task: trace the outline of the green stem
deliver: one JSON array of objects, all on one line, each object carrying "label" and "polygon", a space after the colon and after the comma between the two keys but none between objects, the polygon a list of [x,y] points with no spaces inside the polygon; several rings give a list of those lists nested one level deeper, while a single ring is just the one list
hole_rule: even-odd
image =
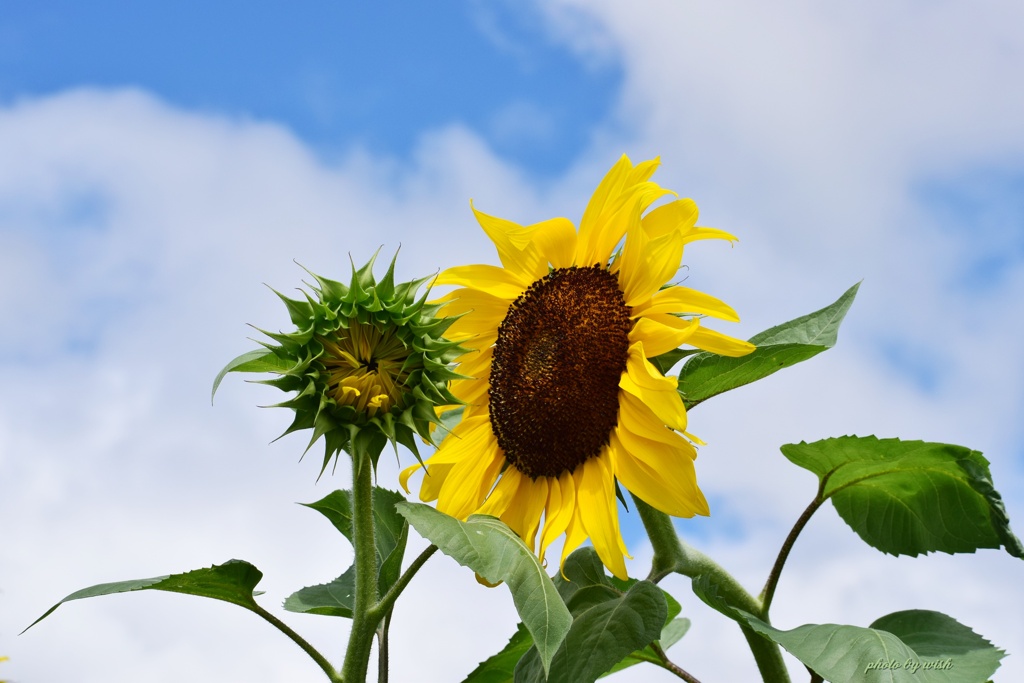
[{"label": "green stem", "polygon": [[660,657],[661,661],[657,663],[660,666],[688,683],[701,683],[698,679],[668,659],[666,653],[657,641],[651,644],[651,646],[655,653]]},{"label": "green stem", "polygon": [[332,683],[341,683],[342,678],[326,658],[302,637],[283,622],[260,606],[256,605],[249,608],[287,636],[308,654],[326,674]]},{"label": "green stem", "polygon": [[767,683],[789,683],[791,679],[782,657],[781,650],[777,644],[762,636],[741,623],[740,627],[752,653],[763,681]]},{"label": "green stem", "polygon": [[430,545],[416,558],[388,591],[380,600],[373,610],[375,614],[382,615],[389,613],[398,597],[403,591],[411,580],[422,566],[438,549],[436,545]]},{"label": "green stem", "polygon": [[341,675],[345,683],[365,683],[369,659],[374,636],[382,614],[376,610],[377,590],[377,568],[372,505],[372,468],[370,458],[357,448],[353,454],[352,535],[355,554],[355,588],[352,627]]},{"label": "green stem", "polygon": [[686,555],[672,521],[668,516],[653,508],[635,495],[631,494],[632,498],[653,546],[654,554],[652,565],[648,580],[656,583],[668,575],[677,571],[687,563]]},{"label": "green stem", "polygon": [[[762,601],[749,594],[735,578],[708,556],[681,541],[669,516],[653,508],[633,494],[633,499],[652,544],[654,553],[649,580],[657,582],[669,574],[676,572],[692,578],[707,576],[718,589],[719,596],[729,605],[768,620],[763,613]],[[790,679],[779,646],[742,625],[742,630],[755,659],[763,680],[772,683],[788,683]]]},{"label": "green stem", "polygon": [[762,609],[761,618],[767,620],[768,614],[783,567],[797,538],[816,510],[824,503],[819,489],[819,494],[804,511],[794,525],[784,542],[773,566],[761,595]]},{"label": "green stem", "polygon": [[389,665],[389,644],[388,635],[392,612],[389,611],[385,616],[378,629],[378,683],[388,683]]}]

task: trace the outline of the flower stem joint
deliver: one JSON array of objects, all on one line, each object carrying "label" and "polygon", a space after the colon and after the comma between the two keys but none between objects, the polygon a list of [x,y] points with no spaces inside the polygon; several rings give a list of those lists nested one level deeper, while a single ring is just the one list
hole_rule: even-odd
[{"label": "flower stem joint", "polygon": [[455,319],[435,317],[440,305],[426,303],[427,293],[416,294],[429,277],[398,284],[394,282],[395,258],[379,283],[372,273],[377,254],[358,270],[353,263],[351,280],[348,285],[308,272],[317,283],[302,291],[304,299],[291,299],[275,291],[287,307],[295,331],[278,333],[259,330],[275,343],[259,341],[264,349],[241,355],[225,367],[215,383],[214,392],[226,372],[270,372],[278,376],[260,382],[294,394],[289,399],[270,407],[292,408],[296,416],[282,435],[306,429],[313,430],[307,450],[322,437],[326,445],[320,475],[339,452],[367,454],[375,466],[386,442],[405,445],[419,458],[415,436],[431,441],[431,425],[440,423],[436,408],[460,403],[448,390],[449,381],[462,377],[450,370],[449,363],[467,350],[441,336]]}]

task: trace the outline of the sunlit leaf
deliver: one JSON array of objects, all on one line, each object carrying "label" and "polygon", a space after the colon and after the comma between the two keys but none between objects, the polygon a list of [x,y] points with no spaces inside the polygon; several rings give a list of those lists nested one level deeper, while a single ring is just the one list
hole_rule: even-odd
[{"label": "sunlit leaf", "polygon": [[290,595],[284,602],[283,607],[287,610],[293,612],[352,618],[355,599],[355,572],[353,566],[332,582],[303,588]]},{"label": "sunlit leaf", "polygon": [[831,500],[840,516],[865,542],[886,553],[913,556],[934,551],[950,553],[973,552],[978,549],[1003,547],[1013,556],[1024,559],[1024,547],[1012,532],[1002,499],[993,486],[987,460],[978,452],[956,445],[864,437],[845,436],[810,443],[790,444],[782,447],[782,452],[791,461],[819,476],[823,497]]},{"label": "sunlit leaf", "polygon": [[[625,594],[596,604],[576,615],[563,644],[555,654],[546,679],[547,683],[591,683],[630,654],[644,647],[659,637],[665,622],[666,612],[665,600],[661,590],[652,582],[638,580]],[[530,651],[521,660],[515,671],[515,683],[543,683],[545,679],[535,661],[534,651]]]},{"label": "sunlit leaf", "polygon": [[465,679],[463,683],[513,683],[515,667],[524,654],[531,649],[533,642],[532,638],[524,625],[520,623],[516,631],[503,649],[483,662]]},{"label": "sunlit leaf", "polygon": [[764,378],[780,370],[806,360],[834,346],[837,341],[838,330],[857,293],[859,283],[845,292],[836,302],[825,308],[761,332],[750,339],[758,348],[748,355],[735,358],[704,352],[692,356],[683,366],[679,375],[679,390],[688,409],[714,396]]},{"label": "sunlit leaf", "polygon": [[[671,619],[671,616],[659,636],[658,643],[664,652],[683,638],[691,625],[690,619],[685,618]],[[659,656],[649,644],[645,648],[633,652],[610,669],[604,676],[609,675],[638,664],[649,663],[660,665],[661,661]]]},{"label": "sunlit leaf", "polygon": [[717,587],[704,576],[693,582],[695,593],[710,606],[781,646],[825,680],[834,683],[877,680],[889,683],[984,683],[995,672],[1005,654],[984,638],[945,614],[923,610],[909,610],[888,615],[877,620],[869,628],[831,624],[808,624],[789,630],[780,630],[749,613],[730,605],[719,595]]},{"label": "sunlit leaf", "polygon": [[263,575],[255,566],[240,560],[230,560],[223,564],[179,574],[168,575],[152,578],[100,584],[74,592],[55,604],[25,630],[40,622],[64,603],[85,598],[144,590],[156,590],[194,595],[232,603],[254,611],[259,609],[253,597],[253,592]]},{"label": "sunlit leaf", "polygon": [[490,583],[504,582],[510,589],[519,616],[529,631],[539,652],[545,672],[558,647],[567,634],[572,618],[550,579],[534,554],[512,530],[496,518],[484,516],[472,516],[464,523],[425,505],[405,502],[398,504],[397,509],[421,535],[459,563],[470,568]]}]

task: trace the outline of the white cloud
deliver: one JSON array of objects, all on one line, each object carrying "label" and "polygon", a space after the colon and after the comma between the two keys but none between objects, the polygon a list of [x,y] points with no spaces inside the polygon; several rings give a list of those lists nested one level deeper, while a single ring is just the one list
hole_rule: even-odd
[{"label": "white cloud", "polygon": [[[476,132],[457,127],[425,132],[409,159],[378,159],[361,150],[325,163],[277,124],[180,111],[140,92],[82,90],[16,103],[0,113],[0,317],[4,322],[5,381],[0,396],[0,508],[5,534],[0,550],[0,653],[13,656],[3,673],[14,680],[319,680],[320,674],[295,647],[237,608],[177,596],[140,594],[72,603],[19,639],[13,636],[57,598],[88,584],[188,569],[241,556],[264,570],[265,605],[274,606],[294,588],[331,579],[345,568],[350,552],[327,523],[300,506],[346,483],[344,472],[312,485],[319,462],[315,448],[300,465],[301,436],[266,445],[288,424],[285,412],[252,408],[278,399],[271,390],[230,379],[210,409],[208,384],[223,362],[250,347],[248,322],[273,330],[285,324],[284,310],[261,282],[288,293],[304,275],[291,259],[328,275],[343,276],[348,252],[359,262],[380,245],[388,257],[401,241],[400,275],[408,279],[454,263],[494,261],[467,204],[526,224],[552,215],[578,216],[596,180],[619,153],[664,155],[661,183],[697,198],[707,222],[737,232],[740,245],[697,244],[687,252],[689,284],[721,296],[741,312],[745,334],[825,305],[860,278],[867,278],[836,349],[790,372],[695,409],[691,427],[709,442],[698,460],[700,481],[721,510],[705,523],[708,551],[753,588],[759,586],[786,531],[813,493],[813,478],[784,464],[778,444],[851,432],[962,443],[986,451],[1017,526],[1024,517],[1019,416],[1022,406],[1019,307],[1024,281],[1019,265],[983,298],[947,278],[953,266],[974,248],[971,234],[937,231],[938,220],[913,192],[915,183],[992,165],[1022,166],[1021,89],[1011,86],[1024,61],[1018,5],[824,8],[791,2],[769,8],[651,2],[639,10],[610,2],[550,15],[554,32],[571,16],[588,27],[577,48],[622,59],[625,81],[621,107],[566,176],[543,189],[493,155]],[[865,625],[885,611],[911,606],[943,609],[1011,651],[1001,675],[1021,678],[1020,622],[1002,606],[1020,601],[1017,561],[997,554],[893,560],[864,548],[826,508],[798,544],[776,602],[777,625],[832,621]],[[515,626],[507,591],[480,589],[464,569],[434,559],[402,603],[393,632],[393,680],[457,680],[502,645]],[[683,599],[695,627],[670,654],[703,680],[747,680],[754,676],[735,627],[690,598]],[[941,379],[930,393],[884,357],[884,343],[893,339],[934,362]],[[330,618],[284,616],[337,660],[344,635]],[[659,673],[637,667],[618,680],[658,680]],[[394,486],[395,464],[384,455],[380,482]],[[666,586],[684,598],[688,582],[673,578]],[[716,519],[740,523],[740,532],[716,526]]]}]

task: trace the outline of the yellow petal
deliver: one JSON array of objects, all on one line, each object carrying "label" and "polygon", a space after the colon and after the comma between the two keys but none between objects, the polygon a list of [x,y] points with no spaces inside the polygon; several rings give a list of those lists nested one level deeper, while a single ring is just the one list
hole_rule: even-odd
[{"label": "yellow petal", "polygon": [[495,297],[510,300],[514,300],[528,287],[532,280],[521,280],[514,272],[507,269],[489,265],[470,265],[450,268],[441,272],[435,280],[435,285],[457,285],[488,293]]},{"label": "yellow petal", "polygon": [[[605,206],[613,196],[617,197],[627,176],[633,170],[633,166],[627,155],[623,155],[606,174],[595,190],[585,210],[580,223],[578,248],[584,252],[590,250],[595,231],[598,229],[601,217],[605,210]],[[593,265],[589,258],[589,254],[578,252],[578,256],[587,256],[584,260],[577,259],[577,264],[584,265]]]},{"label": "yellow petal", "polygon": [[419,496],[421,501],[428,502],[436,500],[453,465],[449,464],[432,464],[425,472],[421,484]]},{"label": "yellow petal", "polygon": [[642,220],[642,224],[646,232],[653,238],[673,232],[687,232],[695,225],[698,215],[697,205],[692,199],[684,198],[657,207],[646,214]]},{"label": "yellow petal", "polygon": [[656,316],[645,316],[636,321],[633,328],[629,334],[629,339],[644,343],[645,353],[653,357],[672,351],[687,341],[690,336],[699,328],[699,319],[686,320],[667,315]]},{"label": "yellow petal", "polygon": [[746,355],[755,350],[756,346],[746,341],[728,336],[702,326],[691,335],[687,343],[703,350],[729,357],[738,357]]},{"label": "yellow petal", "polygon": [[[577,244],[577,234],[575,226],[567,218],[554,218],[524,227],[525,248],[530,248],[536,250],[538,260],[555,268],[566,268],[574,265],[574,261]],[[541,277],[545,273],[540,273],[535,277]]]},{"label": "yellow petal", "polygon": [[478,509],[493,486],[505,461],[496,441],[492,436],[490,441],[474,452],[473,456],[464,458],[454,464],[449,472],[438,496],[437,509],[459,519],[464,519]]},{"label": "yellow petal", "polygon": [[667,514],[680,517],[691,517],[697,514],[708,515],[707,501],[697,486],[692,458],[685,451],[631,434],[628,430],[618,429],[610,437],[616,476],[623,486],[649,504]]},{"label": "yellow petal", "polygon": [[501,475],[500,479],[488,496],[486,500],[476,513],[501,518],[512,503],[518,490],[524,479],[523,475],[515,468],[509,465]]},{"label": "yellow petal", "polygon": [[484,214],[474,208],[471,202],[471,207],[479,223],[495,245],[500,259],[504,267],[511,271],[513,275],[527,282],[532,282],[536,278],[539,264],[535,253],[521,248],[524,227],[511,221]]},{"label": "yellow petal", "polygon": [[[566,529],[566,537],[560,562],[560,568],[563,568],[565,562],[569,555],[581,545],[587,539],[587,533],[580,517],[580,511],[577,498],[577,504],[572,507],[572,515],[570,520]],[[573,489],[578,492],[577,480],[574,475],[573,480]],[[562,578],[568,579],[562,570]],[[577,472],[581,469],[577,467]]]},{"label": "yellow petal", "polygon": [[461,316],[451,324],[445,334],[448,339],[461,340],[490,331],[496,338],[496,329],[507,313],[513,299],[503,299],[482,291],[468,288],[460,288],[449,293],[435,302],[443,305],[438,314],[445,317]]},{"label": "yellow petal", "polygon": [[581,520],[595,550],[605,566],[619,579],[624,580],[628,578],[622,551],[622,540],[618,522],[618,512],[614,486],[614,479],[607,452],[584,462],[576,471],[577,497]]},{"label": "yellow petal", "polygon": [[737,237],[725,231],[719,229],[697,226],[687,231],[684,235],[684,243],[688,243],[701,240],[710,239],[722,239],[731,242],[735,242],[739,241]]},{"label": "yellow petal", "polygon": [[677,381],[673,378],[665,378],[645,357],[642,343],[638,342],[631,345],[627,363],[627,372],[621,376],[619,385],[622,390],[635,396],[643,403],[666,425],[679,431],[685,430],[687,423],[685,408],[676,389]]},{"label": "yellow petal", "polygon": [[449,389],[453,396],[467,406],[467,409],[472,406],[489,406],[488,391],[490,387],[488,380],[458,380],[452,382]]},{"label": "yellow petal", "polygon": [[623,155],[602,180],[588,204],[581,221],[575,263],[581,265],[605,264],[633,221],[639,222],[640,213],[651,201],[667,192],[656,184],[647,181],[659,165],[657,160],[645,162],[634,168],[627,156]]},{"label": "yellow petal", "polygon": [[659,313],[685,313],[706,315],[738,323],[739,318],[734,309],[715,297],[690,288],[679,286],[672,286],[657,292],[651,299],[634,307],[632,313],[634,318],[644,315]]},{"label": "yellow petal", "polygon": [[[407,494],[410,492],[408,481],[413,474],[424,466],[419,463],[417,463],[402,470],[399,475],[399,480],[400,484]],[[425,500],[433,500],[433,498],[429,498]]]},{"label": "yellow petal", "polygon": [[477,381],[487,381],[489,376],[490,366],[493,359],[493,354],[494,348],[491,346],[460,357],[459,364],[457,370],[458,374],[473,378]]},{"label": "yellow petal", "polygon": [[561,474],[559,478],[549,480],[548,498],[545,515],[544,527],[542,532],[539,559],[543,562],[547,547],[557,538],[566,531],[572,518],[576,503],[574,480],[571,473],[567,471]]},{"label": "yellow petal", "polygon": [[544,477],[539,477],[535,480],[523,476],[509,507],[500,518],[523,539],[527,546],[534,550],[536,545],[536,535],[548,496],[548,480]]},{"label": "yellow petal", "polygon": [[624,392],[620,392],[620,398],[619,425],[629,429],[633,433],[655,441],[660,441],[670,445],[682,447],[678,442],[683,439],[678,433],[667,427],[648,406],[631,394]]}]

